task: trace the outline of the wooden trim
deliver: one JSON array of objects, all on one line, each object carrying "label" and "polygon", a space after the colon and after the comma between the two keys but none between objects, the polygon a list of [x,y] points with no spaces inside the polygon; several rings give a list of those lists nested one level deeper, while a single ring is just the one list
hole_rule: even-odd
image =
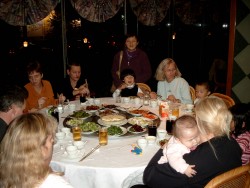
[{"label": "wooden trim", "polygon": [[227,79],[226,88],[226,95],[231,96],[232,82],[233,71],[234,55],[234,48],[235,38],[236,20],[236,0],[231,0],[230,7],[230,23],[229,40],[228,58]]}]

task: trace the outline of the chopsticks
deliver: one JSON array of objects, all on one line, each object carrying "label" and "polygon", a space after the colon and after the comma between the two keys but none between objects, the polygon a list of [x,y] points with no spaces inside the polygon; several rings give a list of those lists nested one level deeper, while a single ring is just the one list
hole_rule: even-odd
[{"label": "chopsticks", "polygon": [[94,148],[92,148],[92,150],[88,153],[81,159],[78,161],[81,162],[82,161],[90,155],[100,147],[102,145],[98,145]]}]

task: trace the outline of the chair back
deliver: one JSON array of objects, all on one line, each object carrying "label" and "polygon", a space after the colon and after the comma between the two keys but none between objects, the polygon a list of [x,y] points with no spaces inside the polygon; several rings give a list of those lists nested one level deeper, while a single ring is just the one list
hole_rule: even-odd
[{"label": "chair back", "polygon": [[223,99],[223,100],[226,104],[228,108],[234,105],[235,105],[235,104],[234,100],[230,97],[224,94],[218,93],[212,93],[211,96],[216,96],[222,99]]},{"label": "chair back", "polygon": [[190,87],[190,94],[193,101],[193,103],[196,97],[195,93],[195,89],[191,86]]},{"label": "chair back", "polygon": [[143,83],[136,83],[138,86],[143,92],[144,93],[147,91],[151,92],[151,89],[147,84]]},{"label": "chair back", "polygon": [[233,169],[217,176],[215,177],[211,180],[208,183],[205,187],[206,188],[249,188],[250,186],[250,166],[249,164],[247,165],[241,166]]}]

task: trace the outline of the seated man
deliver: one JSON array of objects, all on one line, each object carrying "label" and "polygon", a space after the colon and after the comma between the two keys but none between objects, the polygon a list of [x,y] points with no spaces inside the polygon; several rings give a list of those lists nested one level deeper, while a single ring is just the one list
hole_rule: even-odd
[{"label": "seated man", "polygon": [[8,128],[8,124],[16,117],[22,114],[26,106],[26,100],[28,97],[28,93],[26,89],[24,88],[19,87],[15,85],[11,86],[7,85],[3,85],[2,87],[1,85],[0,96],[0,142],[1,142]]}]

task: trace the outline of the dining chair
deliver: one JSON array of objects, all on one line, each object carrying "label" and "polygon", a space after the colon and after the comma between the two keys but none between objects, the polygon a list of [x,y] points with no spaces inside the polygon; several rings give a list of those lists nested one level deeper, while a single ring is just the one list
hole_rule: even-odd
[{"label": "dining chair", "polygon": [[248,164],[249,165],[244,165],[233,169],[223,173],[215,177],[211,180],[208,183],[205,187],[206,188],[249,188],[250,186],[250,165]]},{"label": "dining chair", "polygon": [[235,106],[235,101],[230,97],[224,94],[218,93],[212,93],[211,96],[216,96],[222,99],[223,99],[223,100],[226,104],[228,108],[233,106],[234,104]]},{"label": "dining chair", "polygon": [[143,83],[136,83],[138,86],[143,92],[144,94],[145,92],[146,91],[152,92],[151,91],[151,89],[147,84]]},{"label": "dining chair", "polygon": [[196,97],[195,93],[195,89],[191,86],[190,87],[190,91],[191,97],[193,101],[193,103]]}]

